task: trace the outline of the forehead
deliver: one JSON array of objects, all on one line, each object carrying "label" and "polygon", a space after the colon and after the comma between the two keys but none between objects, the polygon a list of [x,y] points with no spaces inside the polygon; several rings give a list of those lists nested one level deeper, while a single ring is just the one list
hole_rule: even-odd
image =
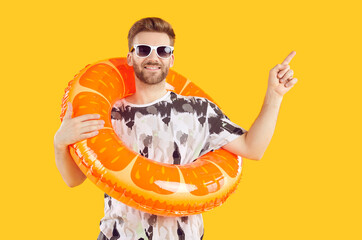
[{"label": "forehead", "polygon": [[170,45],[170,41],[169,37],[166,33],[154,32],[141,32],[137,34],[136,34],[133,41],[133,44],[139,44],[158,45]]}]

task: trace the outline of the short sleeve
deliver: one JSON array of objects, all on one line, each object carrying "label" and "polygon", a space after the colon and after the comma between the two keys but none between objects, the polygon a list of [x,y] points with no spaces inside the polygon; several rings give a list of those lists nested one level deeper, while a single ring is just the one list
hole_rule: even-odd
[{"label": "short sleeve", "polygon": [[223,146],[232,141],[246,132],[248,132],[245,129],[232,122],[221,110],[217,105],[210,101],[208,101],[207,117],[207,121],[209,133],[209,137],[208,139],[207,146],[210,150],[214,150],[218,149]]}]

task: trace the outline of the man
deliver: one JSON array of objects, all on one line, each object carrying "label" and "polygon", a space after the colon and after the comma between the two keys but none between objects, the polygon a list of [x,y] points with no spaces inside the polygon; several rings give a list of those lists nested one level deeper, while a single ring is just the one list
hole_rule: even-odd
[{"label": "man", "polygon": [[[111,117],[114,130],[124,143],[131,149],[150,159],[161,162],[176,164],[187,164],[203,154],[221,147],[245,158],[259,160],[265,152],[273,134],[280,105],[284,94],[291,89],[297,80],[293,76],[293,72],[288,65],[295,54],[294,50],[281,64],[274,67],[270,72],[267,92],[261,112],[248,132],[229,120],[216,105],[206,99],[197,97],[184,97],[166,89],[165,79],[174,62],[173,50],[175,35],[170,24],[159,18],[145,18],[136,22],[129,31],[128,38],[129,52],[127,56],[127,63],[134,68],[135,75],[136,93],[118,101],[113,106]],[[105,194],[105,216],[102,218],[98,240],[115,239],[183,239],[190,240],[203,238],[204,231],[203,222],[201,214],[182,217],[165,217],[146,213],[130,207],[116,200]],[[76,142],[96,135],[103,126],[104,122],[97,115],[89,114],[72,118],[72,106],[68,104],[68,110],[59,129],[54,138],[56,164],[65,182],[71,187],[81,184],[86,178],[71,158],[67,146]]]}]

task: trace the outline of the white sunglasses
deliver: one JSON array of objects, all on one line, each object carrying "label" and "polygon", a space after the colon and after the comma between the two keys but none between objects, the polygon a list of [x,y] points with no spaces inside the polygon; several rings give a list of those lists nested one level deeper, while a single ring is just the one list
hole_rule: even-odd
[{"label": "white sunglasses", "polygon": [[134,44],[130,51],[131,52],[133,52],[135,50],[137,56],[143,58],[144,58],[148,57],[151,53],[153,49],[154,49],[158,57],[165,59],[167,59],[172,56],[174,49],[174,47],[165,45],[159,46],[153,46],[145,44]]}]

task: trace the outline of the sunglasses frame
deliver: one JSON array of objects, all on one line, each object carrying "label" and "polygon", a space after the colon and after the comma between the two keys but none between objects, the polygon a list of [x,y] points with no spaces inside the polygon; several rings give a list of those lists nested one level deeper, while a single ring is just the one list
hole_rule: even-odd
[{"label": "sunglasses frame", "polygon": [[[147,46],[151,48],[151,50],[147,56],[143,57],[139,56],[137,53],[137,51],[135,51],[136,55],[141,58],[146,58],[151,55],[151,54],[154,49],[156,53],[159,58],[166,59],[170,58],[173,54],[174,50],[174,47],[166,45],[152,46],[153,45],[143,44],[134,44],[130,51],[131,52],[132,52],[139,46]],[[158,48],[160,47],[167,47],[171,48],[171,52],[170,56],[165,58],[160,56],[157,51],[157,47]]]}]

